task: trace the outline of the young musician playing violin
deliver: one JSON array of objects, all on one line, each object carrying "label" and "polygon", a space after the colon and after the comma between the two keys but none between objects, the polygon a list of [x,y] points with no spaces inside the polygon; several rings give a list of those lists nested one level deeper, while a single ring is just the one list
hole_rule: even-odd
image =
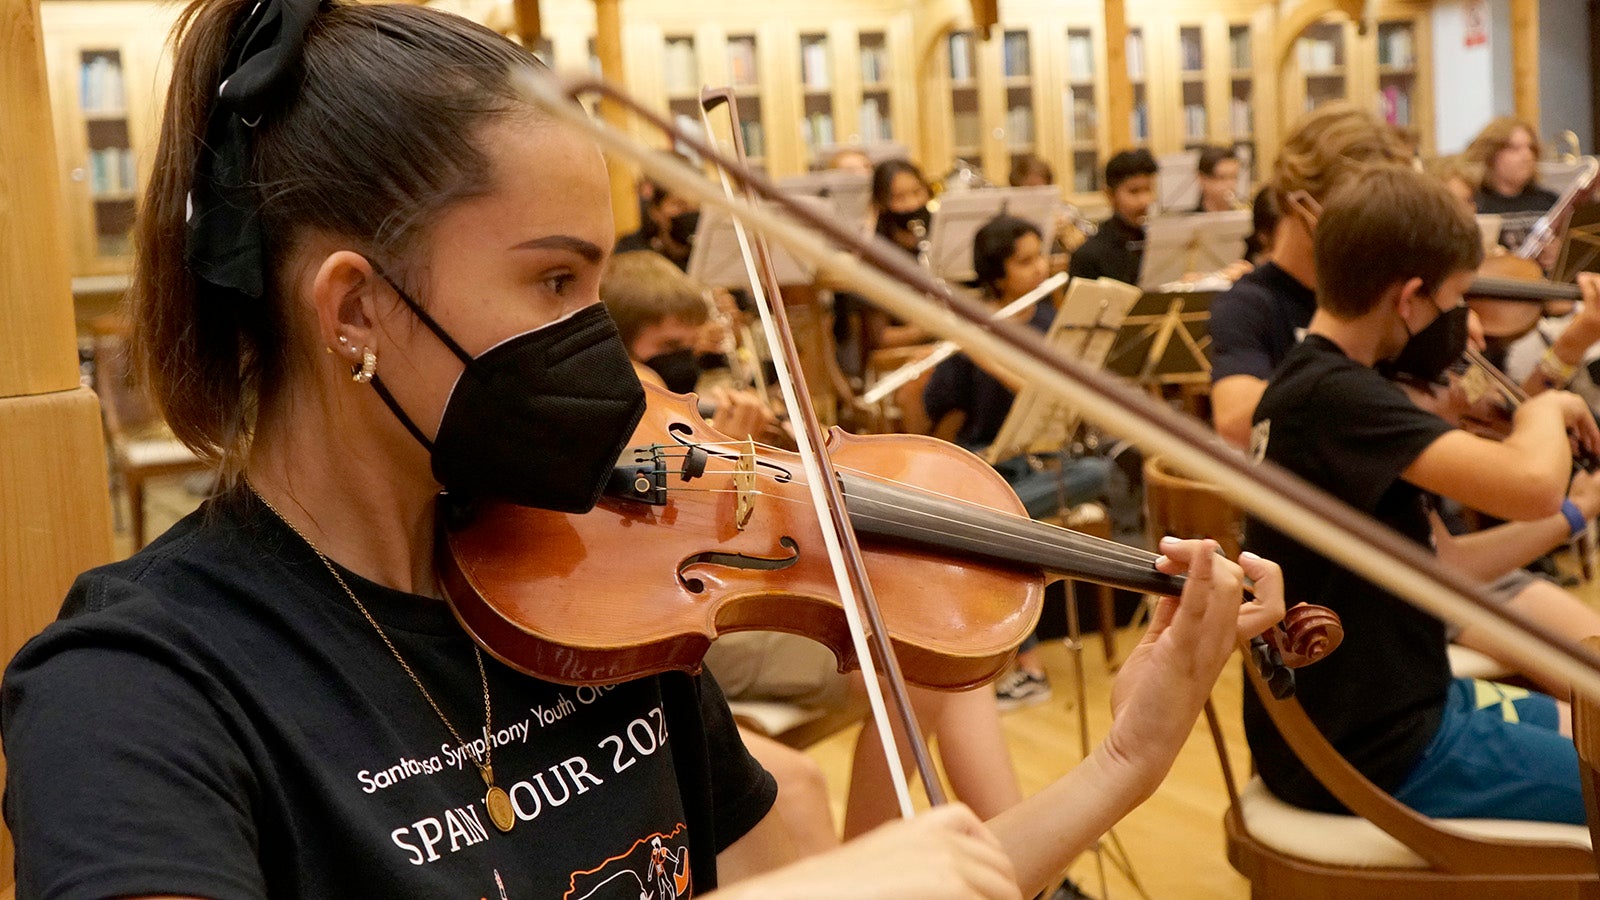
[{"label": "young musician playing violin", "polygon": [[[608,262],[599,291],[641,378],[684,394],[694,389],[699,375],[692,350],[701,343],[708,312],[702,288],[661,256],[647,251],[618,254]],[[987,819],[1020,802],[1021,790],[1005,743],[993,691],[987,686],[962,693],[912,687],[911,696],[920,724],[937,738],[943,768],[956,797]],[[859,676],[839,675],[833,653],[811,638],[780,632],[748,631],[725,635],[714,642],[705,660],[732,699],[787,702],[810,708],[838,708],[862,691]],[[772,740],[740,730],[753,754],[779,780],[779,807],[801,852],[816,852],[838,843],[825,791],[816,797],[821,773],[808,757]],[[845,835],[859,834],[894,817],[895,799],[876,729],[866,728],[857,744],[845,820]],[[751,392],[719,389],[707,395],[715,404],[712,427],[736,439],[757,437],[773,424],[770,415]]]},{"label": "young musician playing violin", "polygon": [[[962,353],[941,362],[934,370],[924,390],[923,401],[929,418],[935,422],[955,413],[964,417],[955,443],[979,453],[996,440],[1022,382],[1011,372],[982,364]],[[987,222],[974,236],[973,263],[977,282],[987,303],[997,310],[1035,290],[1045,280],[1047,263],[1039,229],[1028,221],[1003,214]],[[1101,495],[1108,486],[1108,465],[1099,458],[1072,458],[1062,454],[1051,467],[1039,468],[1026,455],[1003,460],[994,465],[1018,494],[1031,518],[1052,516]],[[1037,651],[1038,640],[1031,635],[1019,652],[1016,666],[995,684],[1002,708],[1014,708],[1048,700],[1051,690]],[[1030,325],[1042,331],[1048,329],[1056,310],[1048,297],[1035,305],[1027,317]]]},{"label": "young musician playing violin", "polygon": [[[1481,184],[1477,186],[1476,206],[1479,213],[1500,215],[1502,219],[1500,242],[1509,250],[1516,251],[1528,236],[1537,220],[1552,208],[1559,199],[1556,194],[1537,185],[1537,163],[1542,151],[1537,132],[1531,125],[1513,117],[1501,117],[1489,122],[1462,153],[1467,161],[1481,167],[1483,172]],[[1559,246],[1554,246],[1540,262],[1548,270],[1554,263]]]},{"label": "young musician playing violin", "polygon": [[691,200],[674,193],[668,187],[652,182],[645,182],[643,186],[645,196],[641,205],[642,219],[638,230],[616,241],[614,252],[618,254],[644,250],[653,250],[668,259],[681,270],[687,270],[693,240],[699,219],[699,210]]},{"label": "young musician playing violin", "polygon": [[[600,296],[619,332],[639,377],[676,393],[695,392],[702,381],[702,359],[719,351],[720,326],[711,320],[708,291],[660,255],[648,250],[614,254],[607,266],[600,287]],[[777,420],[764,400],[753,391],[720,384],[703,391],[715,428],[731,437],[769,440]]]},{"label": "young musician playing violin", "polygon": [[1395,141],[1391,130],[1369,113],[1346,103],[1329,103],[1302,118],[1288,136],[1276,160],[1270,188],[1279,217],[1269,261],[1243,276],[1213,301],[1209,326],[1212,339],[1212,407],[1214,428],[1226,441],[1242,449],[1247,444],[1252,413],[1271,373],[1300,339],[1315,310],[1316,276],[1307,199],[1317,203],[1355,172],[1374,164],[1405,162],[1404,148]]},{"label": "young musician playing violin", "polygon": [[[1576,396],[1553,391],[1522,404],[1504,443],[1476,437],[1421,409],[1377,369],[1382,365],[1430,381],[1466,349],[1466,311],[1461,296],[1483,254],[1475,225],[1441,183],[1406,166],[1383,166],[1350,176],[1330,196],[1314,227],[1318,304],[1304,341],[1278,366],[1256,408],[1252,449],[1423,545],[1430,540],[1429,494],[1445,495],[1489,514],[1512,520],[1542,520],[1558,511],[1571,469],[1568,428],[1590,449],[1600,445],[1600,429]],[[1584,812],[1566,707],[1544,695],[1450,677],[1445,624],[1256,519],[1247,524],[1246,546],[1282,559],[1288,578],[1341,615],[1347,637],[1337,654],[1299,673],[1297,696],[1313,721],[1348,760],[1381,788],[1425,815],[1583,822]],[[1246,731],[1262,777],[1279,798],[1312,809],[1337,809],[1335,802],[1286,747],[1252,692],[1245,692]]]},{"label": "young musician playing violin", "polygon": [[[1275,564],[1217,559],[1210,541],[1167,541],[1161,570],[1190,573],[1182,598],[1166,600],[1114,686],[1115,723],[1101,747],[1064,778],[985,825],[960,806],[939,809],[798,864],[773,806],[773,782],[745,752],[713,679],[668,673],[608,686],[571,687],[527,677],[478,650],[441,600],[434,546],[441,487],[454,503],[476,495],[572,511],[594,502],[646,402],[596,290],[614,233],[605,164],[593,141],[529,107],[510,79],[536,65],[529,54],[493,32],[429,7],[288,0],[202,0],[184,13],[156,166],[137,224],[136,343],[150,389],[177,435],[220,466],[222,492],[132,559],[83,574],[56,621],[12,660],[3,685],[7,820],[16,838],[21,897],[493,896],[496,881],[520,898],[593,891],[601,878],[658,885],[670,867],[672,893],[736,897],[1015,898],[1032,893],[1159,785],[1239,636],[1258,633],[1283,614]],[[1240,605],[1244,577],[1255,579],[1256,602]],[[624,574],[629,546],[608,549]]]}]

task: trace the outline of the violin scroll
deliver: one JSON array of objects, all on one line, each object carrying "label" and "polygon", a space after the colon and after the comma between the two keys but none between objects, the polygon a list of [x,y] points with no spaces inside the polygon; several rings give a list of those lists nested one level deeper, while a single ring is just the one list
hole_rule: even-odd
[{"label": "violin scroll", "polygon": [[1331,653],[1343,642],[1344,630],[1337,614],[1328,608],[1301,602],[1290,608],[1281,623],[1268,631],[1263,637],[1280,655],[1284,664],[1291,669],[1304,667],[1321,660]]}]

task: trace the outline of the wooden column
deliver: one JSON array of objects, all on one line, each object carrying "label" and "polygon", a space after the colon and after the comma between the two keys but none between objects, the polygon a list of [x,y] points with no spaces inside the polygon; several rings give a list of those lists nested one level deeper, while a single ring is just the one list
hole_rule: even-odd
[{"label": "wooden column", "polygon": [[1537,0],[1511,0],[1511,13],[1512,66],[1515,116],[1531,124],[1537,133],[1540,129],[1539,62],[1539,12]]},{"label": "wooden column", "polygon": [[[594,0],[596,9],[596,52],[600,61],[602,78],[615,85],[626,85],[623,51],[621,12],[621,0]],[[619,234],[631,233],[639,227],[638,197],[635,174],[631,167],[613,157],[609,162],[612,203],[616,229]],[[631,131],[631,125],[625,112],[612,103],[601,103],[600,114],[609,123],[616,127]]]},{"label": "wooden column", "polygon": [[[110,506],[98,402],[93,393],[79,386],[72,301],[39,15],[39,0],[0,0],[0,658],[9,661],[20,645],[52,620],[72,579],[83,570],[111,559]],[[12,883],[14,853],[9,833],[0,833],[0,886]]]},{"label": "wooden column", "polygon": [[1126,53],[1127,26],[1124,0],[1104,0],[1104,25],[1103,32],[1105,43],[1104,57],[1107,65],[1107,83],[1108,95],[1106,124],[1110,140],[1110,152],[1115,153],[1133,146],[1131,120],[1134,103],[1132,84],[1128,71]]},{"label": "wooden column", "polygon": [[516,34],[523,47],[533,51],[542,35],[542,21],[539,0],[514,0],[513,9]]}]

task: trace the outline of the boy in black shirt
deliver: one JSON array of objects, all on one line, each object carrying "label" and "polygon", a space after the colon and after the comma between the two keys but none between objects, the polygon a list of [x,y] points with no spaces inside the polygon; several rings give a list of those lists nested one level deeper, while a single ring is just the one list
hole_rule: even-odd
[{"label": "boy in black shirt", "polygon": [[1072,253],[1068,271],[1073,277],[1091,279],[1107,277],[1130,284],[1137,284],[1145,237],[1143,224],[1154,198],[1157,164],[1147,149],[1120,152],[1112,157],[1106,165],[1104,189],[1112,205],[1113,215],[1100,226],[1098,232]]},{"label": "boy in black shirt", "polygon": [[[1253,452],[1291,470],[1421,544],[1429,541],[1428,499],[1435,492],[1504,519],[1525,520],[1553,514],[1560,506],[1572,463],[1566,430],[1574,427],[1587,445],[1600,438],[1589,412],[1575,395],[1551,392],[1528,401],[1517,411],[1512,435],[1501,444],[1475,437],[1420,409],[1376,369],[1381,366],[1430,381],[1463,352],[1466,335],[1462,294],[1481,256],[1475,226],[1443,186],[1404,167],[1381,167],[1355,177],[1333,193],[1314,230],[1319,303],[1305,339],[1276,370],[1255,412]],[[1325,661],[1300,673],[1297,697],[1325,735],[1364,775],[1414,809],[1429,816],[1511,818],[1583,822],[1584,812],[1565,707],[1543,695],[1450,677],[1444,623],[1257,520],[1249,521],[1245,541],[1252,550],[1281,560],[1290,584],[1337,611],[1346,625],[1346,643]],[[1245,728],[1263,778],[1277,796],[1302,807],[1335,811],[1339,806],[1286,747],[1253,694],[1246,692]]]}]

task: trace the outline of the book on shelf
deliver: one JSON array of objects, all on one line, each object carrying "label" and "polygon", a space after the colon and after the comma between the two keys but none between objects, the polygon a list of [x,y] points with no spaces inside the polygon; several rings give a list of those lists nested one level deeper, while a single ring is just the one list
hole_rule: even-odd
[{"label": "book on shelf", "polygon": [[1003,41],[1003,71],[1006,78],[1030,76],[1031,71],[1031,62],[1029,50],[1029,39],[1026,32],[1006,32]]},{"label": "book on shelf", "polygon": [[1378,100],[1385,121],[1389,124],[1399,126],[1407,126],[1411,124],[1410,96],[1408,92],[1396,85],[1389,85],[1379,91]]},{"label": "book on shelf", "polygon": [[861,65],[861,75],[863,83],[869,85],[880,84],[888,80],[888,56],[886,47],[879,45],[864,45],[860,49]]},{"label": "book on shelf", "polygon": [[1137,105],[1131,113],[1131,137],[1136,142],[1143,142],[1149,140],[1149,119],[1148,108],[1144,105]]},{"label": "book on shelf", "polygon": [[730,80],[734,85],[745,86],[753,85],[757,82],[755,40],[751,37],[742,37],[738,38],[730,38],[727,47]]},{"label": "book on shelf", "polygon": [[1082,97],[1074,97],[1071,102],[1069,138],[1075,142],[1093,141],[1096,136],[1096,112],[1092,98]]},{"label": "book on shelf", "polygon": [[1231,102],[1230,109],[1230,123],[1231,133],[1236,137],[1241,137],[1253,134],[1253,110],[1249,101],[1239,97],[1234,97]]},{"label": "book on shelf", "polygon": [[124,112],[126,108],[122,67],[117,59],[110,55],[87,56],[80,65],[80,105],[85,114],[112,114]]},{"label": "book on shelf", "polygon": [[1027,106],[1018,106],[1008,109],[1006,119],[1006,131],[1008,138],[1008,143],[1012,146],[1031,144],[1034,140],[1034,121],[1032,108]]},{"label": "book on shelf", "polygon": [[878,97],[863,98],[859,113],[859,129],[861,142],[866,144],[886,142],[892,139],[887,110],[882,109]]},{"label": "book on shelf", "polygon": [[1143,79],[1145,71],[1144,46],[1142,32],[1135,30],[1130,30],[1127,35],[1125,43],[1127,69],[1130,79],[1137,81]]},{"label": "book on shelf", "polygon": [[1322,38],[1302,37],[1297,46],[1297,54],[1300,67],[1303,73],[1312,74],[1334,70],[1338,65],[1338,46],[1334,40]]},{"label": "book on shelf", "polygon": [[1252,66],[1250,39],[1250,34],[1247,28],[1236,28],[1230,30],[1230,64],[1233,71],[1248,71]]},{"label": "book on shelf", "polygon": [[128,148],[111,147],[91,150],[89,154],[89,167],[91,195],[98,196],[112,194],[126,194],[136,190],[136,170],[133,152]]},{"label": "book on shelf", "polygon": [[801,120],[803,143],[812,147],[833,145],[836,141],[833,118],[830,113],[816,112]]},{"label": "book on shelf", "polygon": [[1093,80],[1093,46],[1088,32],[1074,31],[1068,34],[1067,43],[1069,80],[1082,82]]},{"label": "book on shelf", "polygon": [[1088,193],[1097,190],[1097,173],[1094,166],[1090,165],[1074,169],[1074,190],[1079,193]]},{"label": "book on shelf", "polygon": [[956,146],[964,148],[978,147],[982,141],[982,124],[977,111],[957,111],[954,116],[953,125],[953,138]]},{"label": "book on shelf", "polygon": [[1193,140],[1205,140],[1207,132],[1206,112],[1204,105],[1194,104],[1185,105],[1185,132],[1188,139]]},{"label": "book on shelf", "polygon": [[1204,69],[1202,47],[1199,29],[1184,28],[1180,35],[1180,43],[1182,63],[1182,70],[1187,73],[1199,72]]},{"label": "book on shelf", "polygon": [[965,32],[955,32],[950,35],[948,42],[950,61],[950,76],[953,81],[962,82],[971,80],[973,76],[972,61],[971,35]]},{"label": "book on shelf", "polygon": [[1407,26],[1403,25],[1380,27],[1378,46],[1379,66],[1398,68],[1412,68],[1415,64],[1412,30]]},{"label": "book on shelf", "polygon": [[831,75],[829,66],[828,45],[826,39],[819,38],[802,42],[802,79],[806,89],[817,90],[827,90],[831,85]]},{"label": "book on shelf", "polygon": [[741,123],[741,130],[743,134],[745,149],[747,156],[756,158],[765,156],[764,135],[764,129],[761,121],[756,119],[749,119]]},{"label": "book on shelf", "polygon": [[671,94],[683,95],[695,92],[700,79],[692,39],[670,39],[666,42],[664,57],[664,70],[666,90]]}]

